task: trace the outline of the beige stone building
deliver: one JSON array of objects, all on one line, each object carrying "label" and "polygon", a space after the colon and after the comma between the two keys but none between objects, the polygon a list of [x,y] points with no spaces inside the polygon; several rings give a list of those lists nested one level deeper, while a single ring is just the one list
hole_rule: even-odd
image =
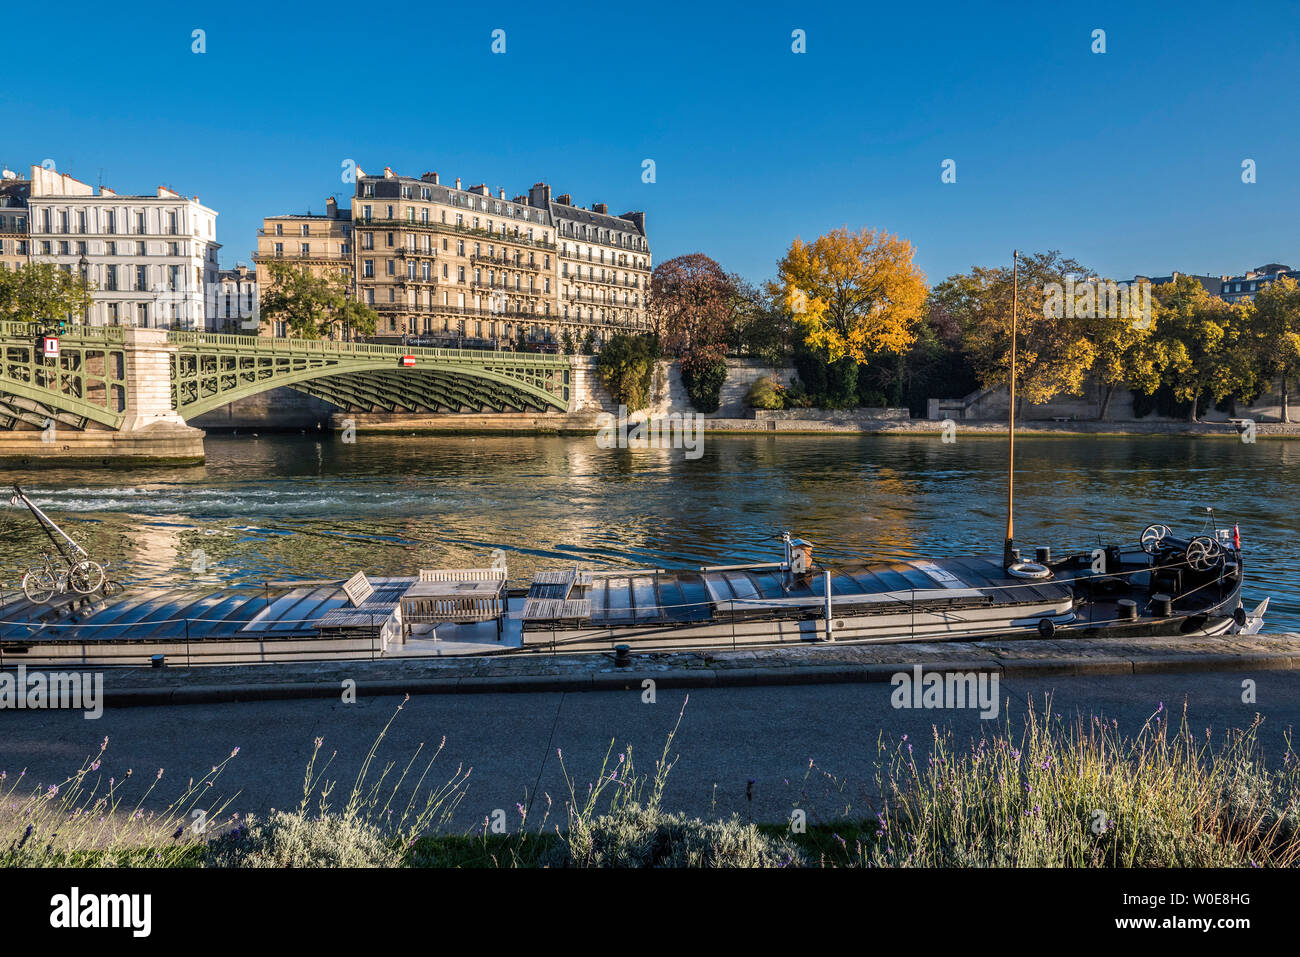
[{"label": "beige stone building", "polygon": [[558,285],[560,308],[564,326],[580,339],[593,330],[597,341],[603,343],[613,334],[626,331],[643,332],[650,329],[647,298],[652,267],[643,212],[631,212],[618,216],[609,215],[607,204],[598,203],[587,209],[574,205],[570,196],[566,194],[558,197],[551,207],[559,244],[559,268]]},{"label": "beige stone building", "polygon": [[[323,214],[288,214],[266,217],[257,235],[257,247],[252,256],[255,265],[257,288],[262,291],[270,288],[270,262],[287,261],[306,267],[316,275],[340,275],[345,279],[351,291],[355,292],[353,236],[351,210],[339,208],[336,199],[329,197]],[[262,335],[286,335],[283,323],[272,323],[258,328]]]},{"label": "beige stone building", "polygon": [[[642,213],[611,218],[602,206],[587,210],[553,202],[549,185],[537,182],[527,193],[508,198],[503,188],[493,192],[484,184],[465,187],[459,178],[447,184],[433,171],[415,179],[387,170],[371,177],[358,168],[352,215],[355,237],[354,263],[357,298],[379,311],[378,337],[442,345],[490,348],[518,346],[558,351],[566,330],[577,343],[592,329],[598,342],[618,330],[647,328],[645,295],[650,258]],[[561,228],[573,232],[566,247]]]},{"label": "beige stone building", "polygon": [[441,183],[438,173],[426,173],[418,179],[396,175],[391,169],[376,177],[357,170],[357,189],[351,205],[356,238],[355,264],[357,296],[381,315],[377,334],[384,338],[414,337],[442,344],[489,347],[516,342],[521,335],[534,342],[545,342],[554,318],[555,243],[549,210],[520,197],[507,200],[503,190],[493,195],[484,184],[463,188],[459,179],[452,185]]}]

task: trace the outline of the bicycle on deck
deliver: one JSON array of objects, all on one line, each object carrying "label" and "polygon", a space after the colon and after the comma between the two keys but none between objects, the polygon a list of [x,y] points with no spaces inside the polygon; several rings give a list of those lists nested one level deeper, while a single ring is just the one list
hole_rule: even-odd
[{"label": "bicycle on deck", "polygon": [[41,565],[27,570],[22,579],[22,592],[33,603],[42,604],[69,592],[84,596],[99,592],[106,596],[111,592],[120,590],[120,586],[106,579],[104,566],[91,559],[88,553],[28,498],[16,484],[10,505],[24,504],[29,509],[53,544],[56,551],[43,553]]}]

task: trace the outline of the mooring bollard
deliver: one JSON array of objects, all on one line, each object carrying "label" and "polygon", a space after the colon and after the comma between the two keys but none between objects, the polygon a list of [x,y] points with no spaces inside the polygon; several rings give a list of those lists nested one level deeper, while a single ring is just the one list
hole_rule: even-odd
[{"label": "mooring bollard", "polygon": [[156,669],[163,668],[165,661],[165,656],[162,654],[155,654],[151,656],[151,666]]},{"label": "mooring bollard", "polygon": [[620,644],[615,647],[615,665],[618,667],[627,667],[631,664],[630,653],[630,647],[626,644]]},{"label": "mooring bollard", "polygon": [[831,572],[827,569],[824,573],[824,584],[825,610],[824,637],[826,641],[833,641],[833,616]]}]

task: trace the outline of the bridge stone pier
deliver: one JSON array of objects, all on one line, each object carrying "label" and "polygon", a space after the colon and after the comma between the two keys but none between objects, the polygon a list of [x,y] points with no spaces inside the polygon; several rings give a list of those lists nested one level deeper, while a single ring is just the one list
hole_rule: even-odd
[{"label": "bridge stone pier", "polygon": [[101,329],[75,327],[60,339],[60,357],[45,358],[38,352],[36,337],[25,329],[18,335],[13,327],[27,324],[6,323],[0,334],[3,366],[0,370],[0,465],[11,467],[202,464],[204,431],[188,426],[173,406],[170,369],[176,351],[165,330],[114,327]]}]

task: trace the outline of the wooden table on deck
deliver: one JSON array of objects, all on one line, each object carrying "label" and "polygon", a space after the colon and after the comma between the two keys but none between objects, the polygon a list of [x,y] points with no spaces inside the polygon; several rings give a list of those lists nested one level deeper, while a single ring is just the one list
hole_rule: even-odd
[{"label": "wooden table on deck", "polygon": [[496,621],[499,640],[502,633],[502,619],[506,589],[506,580],[499,579],[472,581],[420,581],[412,585],[401,598],[403,639],[409,638],[413,624],[458,623]]}]

